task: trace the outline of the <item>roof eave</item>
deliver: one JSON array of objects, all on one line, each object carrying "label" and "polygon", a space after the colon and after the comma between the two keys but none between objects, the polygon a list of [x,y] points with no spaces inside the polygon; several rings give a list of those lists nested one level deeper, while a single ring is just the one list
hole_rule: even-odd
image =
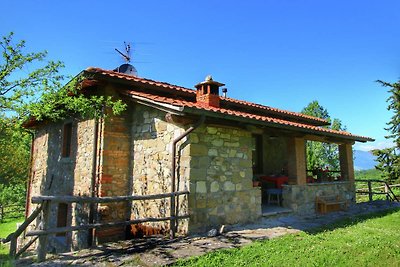
[{"label": "roof eave", "polygon": [[319,136],[330,137],[340,140],[344,142],[353,141],[363,142],[374,141],[374,139],[366,137],[358,136],[353,135],[349,136],[332,133],[326,132],[320,132],[315,130],[298,127],[290,125],[284,125],[271,122],[263,121],[251,118],[244,118],[233,115],[228,114],[224,114],[212,111],[205,110],[194,108],[188,107],[184,107],[182,111],[185,112],[198,115],[204,115],[212,117],[226,119],[252,124],[263,126],[267,126],[280,129],[295,130],[300,133],[305,134],[311,134]]}]

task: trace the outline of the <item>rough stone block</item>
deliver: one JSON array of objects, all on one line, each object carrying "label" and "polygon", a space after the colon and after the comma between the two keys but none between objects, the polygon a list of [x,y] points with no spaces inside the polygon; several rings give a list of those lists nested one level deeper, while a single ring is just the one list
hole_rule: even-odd
[{"label": "rough stone block", "polygon": [[213,193],[218,192],[220,190],[220,186],[218,182],[217,181],[213,181],[210,186],[210,192]]},{"label": "rough stone block", "polygon": [[207,133],[210,134],[216,134],[218,132],[217,128],[213,127],[207,127]]},{"label": "rough stone block", "polygon": [[228,181],[224,182],[223,190],[224,189],[226,191],[234,191],[235,189],[235,184],[230,181]]},{"label": "rough stone block", "polygon": [[213,148],[211,148],[209,149],[207,154],[209,155],[207,156],[218,156],[218,150]]},{"label": "rough stone block", "polygon": [[208,155],[208,151],[209,153],[207,146],[198,144],[191,144],[190,147],[190,155],[193,156],[204,156]]},{"label": "rough stone block", "polygon": [[220,139],[216,139],[214,140],[210,143],[214,146],[219,147],[223,146],[224,142],[224,141]]},{"label": "rough stone block", "polygon": [[197,181],[196,184],[196,193],[207,193],[207,189],[206,182],[204,181]]}]

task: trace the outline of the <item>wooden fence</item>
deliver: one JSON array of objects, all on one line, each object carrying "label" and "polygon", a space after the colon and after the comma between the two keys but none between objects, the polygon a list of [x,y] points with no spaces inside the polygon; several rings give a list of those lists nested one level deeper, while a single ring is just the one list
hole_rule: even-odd
[{"label": "wooden fence", "polygon": [[[188,214],[177,216],[171,216],[159,218],[150,217],[132,220],[103,223],[102,222],[72,226],[52,228],[49,227],[50,213],[50,208],[52,203],[86,203],[97,204],[102,203],[125,202],[148,200],[153,200],[167,198],[175,199],[177,196],[189,194],[189,191],[179,191],[177,192],[152,195],[138,196],[94,197],[66,196],[42,196],[32,197],[32,203],[38,204],[37,208],[31,214],[14,233],[10,234],[7,238],[2,240],[5,243],[10,242],[10,256],[14,258],[18,257],[38,239],[39,240],[37,253],[39,262],[45,261],[47,252],[48,235],[77,231],[93,229],[100,229],[109,227],[122,226],[147,222],[170,221],[170,226],[171,232],[169,237],[174,238],[175,235],[177,220],[189,218]],[[41,224],[41,229],[27,232],[25,236],[29,237],[30,236],[34,237],[17,252],[17,239],[27,228],[30,223],[37,218],[41,214],[42,219]],[[177,214],[175,206],[170,214]]]},{"label": "wooden fence", "polygon": [[0,204],[0,222],[2,222],[7,218],[19,218],[25,215],[24,214],[25,209],[24,205],[17,204],[13,204],[3,205]]},{"label": "wooden fence", "polygon": [[[388,201],[395,201],[399,202],[399,197],[393,192],[392,188],[399,187],[400,187],[400,184],[397,184],[389,185],[386,181],[380,180],[375,179],[369,180],[356,179],[355,182],[362,183],[366,183],[368,187],[364,188],[361,188],[356,190],[356,194],[364,195],[368,195],[368,199],[370,202],[373,201],[373,196],[376,195],[381,195],[385,196]],[[377,186],[373,187],[373,183],[383,184],[381,185],[383,186]]]}]

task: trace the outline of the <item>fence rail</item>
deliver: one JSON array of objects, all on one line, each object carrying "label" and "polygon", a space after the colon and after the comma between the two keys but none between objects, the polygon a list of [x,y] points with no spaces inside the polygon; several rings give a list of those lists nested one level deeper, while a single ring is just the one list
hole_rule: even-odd
[{"label": "fence rail", "polygon": [[17,204],[1,205],[0,203],[0,222],[2,222],[7,218],[18,218],[22,216],[25,209],[24,205]]},{"label": "fence rail", "polygon": [[[363,183],[367,183],[367,188],[363,188],[359,189],[356,190],[356,194],[364,195],[368,195],[368,199],[370,202],[373,201],[373,196],[376,195],[385,195],[387,200],[391,201],[395,201],[399,202],[399,199],[393,191],[392,188],[395,187],[400,187],[400,184],[390,185],[385,181],[376,179],[367,180],[361,179],[356,179],[355,182]],[[377,183],[384,184],[381,186],[377,186],[373,187],[371,183]],[[373,191],[375,190],[380,190],[378,191]]]},{"label": "fence rail", "polygon": [[[1,241],[4,243],[10,242],[10,256],[15,258],[22,254],[27,249],[38,239],[39,240],[37,252],[39,262],[46,260],[48,235],[77,231],[95,229],[100,229],[110,227],[115,227],[148,222],[170,221],[171,235],[172,239],[175,235],[176,225],[178,220],[189,218],[188,214],[177,216],[171,216],[159,218],[149,217],[126,221],[102,222],[81,225],[53,228],[49,228],[51,203],[85,203],[96,204],[103,203],[126,202],[145,200],[151,200],[167,198],[173,199],[178,196],[189,194],[189,191],[178,191],[176,192],[151,195],[137,196],[94,197],[68,196],[40,196],[32,197],[31,201],[35,204],[39,204],[32,214],[23,222],[17,230]],[[41,214],[41,229],[27,232],[25,236],[32,236],[33,238],[17,252],[17,239],[27,228],[31,222],[37,218]],[[178,207],[173,207],[174,211]],[[173,214],[178,214],[174,212]]]}]

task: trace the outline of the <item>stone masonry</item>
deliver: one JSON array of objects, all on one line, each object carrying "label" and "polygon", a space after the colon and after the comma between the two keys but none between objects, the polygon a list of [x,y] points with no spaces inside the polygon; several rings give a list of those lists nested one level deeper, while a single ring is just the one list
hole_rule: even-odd
[{"label": "stone masonry", "polygon": [[[131,194],[130,185],[131,178],[129,173],[130,165],[129,159],[131,154],[130,147],[131,138],[130,137],[130,128],[131,124],[129,112],[124,112],[124,114],[117,116],[108,116],[103,120],[100,136],[100,149],[99,180],[97,181],[98,187],[98,196],[102,197],[113,196],[122,196]],[[123,221],[129,218],[128,203],[124,202],[113,202],[115,203],[98,204],[98,217],[96,220],[102,222]],[[120,240],[125,238],[125,227],[114,227],[95,231],[97,238],[100,243],[112,240]]]},{"label": "stone masonry", "polygon": [[[182,126],[171,124],[165,120],[166,113],[158,110],[139,105],[136,105],[135,109],[131,131],[132,131],[132,149],[133,153],[132,166],[132,174],[133,180],[132,195],[146,195],[166,193],[171,192],[172,141],[185,131]],[[170,198],[164,198],[156,200],[136,201],[132,202],[132,211],[131,218],[136,219],[148,217],[168,217],[170,214]],[[177,178],[178,182],[177,190],[189,190],[188,184],[189,174],[188,170],[189,164],[188,150],[184,139],[180,143]],[[179,214],[187,214],[188,210],[186,196],[181,196],[178,202]],[[169,221],[153,223],[147,224],[161,231],[166,231],[169,227]],[[187,221],[181,223],[178,229],[181,232],[187,232]]]},{"label": "stone masonry", "polygon": [[[32,158],[32,162],[30,196],[49,195],[72,195],[89,196],[92,173],[92,167],[94,127],[94,120],[79,120],[71,119],[64,122],[43,125],[36,129]],[[69,250],[71,247],[75,249],[81,248],[87,246],[87,231],[78,231],[80,232],[69,233],[63,238],[50,237],[49,251],[62,251]],[[77,225],[88,222],[88,205],[73,204],[68,206],[67,221],[69,225]],[[71,153],[70,157],[62,157],[62,140],[64,123],[72,123],[72,128]],[[57,204],[52,204],[49,226],[51,228],[56,227],[57,219]],[[29,203],[28,208],[28,215],[35,209],[35,205]],[[29,229],[35,229],[39,222],[40,218],[32,223]]]},{"label": "stone masonry", "polygon": [[189,208],[191,215],[189,229],[190,232],[196,232],[208,230],[212,227],[215,228],[224,224],[232,224],[248,222],[257,219],[261,214],[261,195],[260,188],[252,188],[252,174],[251,133],[240,129],[227,127],[215,126],[203,126],[190,135],[190,183]]},{"label": "stone masonry", "polygon": [[354,183],[347,181],[340,182],[320,183],[307,184],[303,185],[284,185],[283,194],[283,205],[288,208],[292,209],[295,213],[304,214],[311,214],[315,212],[315,204],[316,196],[327,195],[338,195],[342,199],[347,200],[349,204],[355,204],[355,194]]}]

